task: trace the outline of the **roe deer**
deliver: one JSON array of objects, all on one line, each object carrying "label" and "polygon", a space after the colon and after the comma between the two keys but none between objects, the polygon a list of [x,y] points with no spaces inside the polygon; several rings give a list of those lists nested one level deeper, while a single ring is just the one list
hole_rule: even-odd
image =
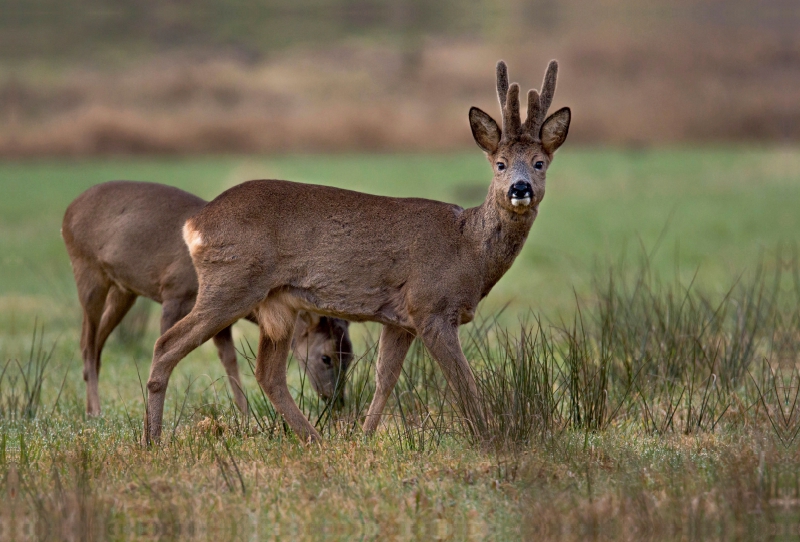
[{"label": "roe deer", "polygon": [[487,156],[494,173],[485,202],[467,210],[455,205],[425,199],[382,197],[335,188],[274,180],[249,181],[228,189],[186,222],[183,233],[198,274],[200,288],[194,309],[156,342],[148,384],[148,421],[144,439],[159,439],[166,389],[172,370],[185,355],[239,318],[254,313],[261,329],[255,377],[273,404],[301,439],[319,440],[319,434],[299,410],[289,392],[286,380],[286,362],[297,310],[307,310],[355,321],[375,321],[383,324],[379,344],[376,390],[363,427],[368,435],[376,430],[385,404],[400,375],[402,364],[413,339],[418,336],[442,369],[474,431],[480,433],[486,428],[475,381],[459,343],[458,326],[471,321],[478,304],[509,268],[523,246],[545,192],[545,172],[567,136],[571,113],[566,107],[546,118],[555,91],[557,62],[549,63],[540,96],[534,89],[528,93],[528,120],[520,122],[518,84],[508,85],[506,64],[497,64],[497,90],[502,111],[502,130],[489,115],[474,107],[468,112],[474,139]]},{"label": "roe deer", "polygon": [[[181,233],[184,222],[208,202],[179,189],[154,183],[115,181],[94,186],[75,199],[66,210],[62,227],[62,234],[71,262],[83,311],[81,346],[87,390],[87,414],[100,414],[98,379],[102,349],[109,335],[117,326],[139,296],[144,296],[162,304],[161,327],[162,334],[190,311],[194,304],[198,288],[197,277]],[[295,335],[295,355],[308,374],[312,386],[323,398],[342,400],[344,376],[353,354],[347,321],[302,313]],[[236,355],[229,324],[214,334],[214,342],[229,379],[236,405],[244,412],[247,408],[247,401],[241,388]]]}]

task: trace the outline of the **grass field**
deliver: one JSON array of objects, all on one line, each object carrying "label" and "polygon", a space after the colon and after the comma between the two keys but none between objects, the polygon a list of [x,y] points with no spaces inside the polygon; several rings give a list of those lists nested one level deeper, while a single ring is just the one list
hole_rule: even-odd
[{"label": "grass field", "polygon": [[[361,407],[350,400],[348,419],[320,421],[331,440],[319,449],[306,449],[284,432],[260,397],[251,373],[244,383],[265,422],[241,418],[231,409],[222,369],[210,344],[190,355],[175,371],[167,398],[168,441],[160,450],[143,450],[137,445],[143,411],[139,372],[145,380],[156,333],[155,309],[142,301],[106,348],[100,382],[102,418],[86,421],[79,346],[80,315],[68,260],[59,235],[61,216],[70,201],[89,186],[110,179],[152,180],[177,186],[208,198],[248,178],[280,178],[331,185],[385,195],[429,197],[471,206],[483,200],[491,172],[478,151],[461,155],[226,157],[17,162],[0,163],[0,492],[8,497],[0,508],[0,538],[75,538],[170,538],[188,534],[204,540],[260,534],[339,538],[360,537],[518,538],[520,534],[580,539],[603,534],[632,538],[659,528],[672,537],[725,538],[727,533],[755,533],[764,525],[796,524],[798,464],[795,441],[774,437],[777,389],[797,391],[797,336],[792,259],[800,229],[800,150],[739,148],[660,150],[563,149],[548,174],[547,195],[523,253],[479,309],[488,318],[505,306],[497,327],[485,332],[473,323],[463,331],[486,339],[489,361],[475,345],[470,359],[486,368],[485,390],[500,390],[490,376],[521,374],[497,365],[505,345],[516,345],[515,366],[552,370],[553,412],[536,411],[523,438],[474,444],[453,420],[437,369],[423,358],[407,361],[407,372],[379,438],[365,442],[353,428]],[[643,383],[621,369],[638,354],[591,318],[603,314],[604,290],[592,281],[626,255],[632,269],[645,253],[654,277],[648,280],[650,300],[620,294],[631,313],[609,310],[635,341],[649,335],[644,323],[661,309],[673,319],[684,289],[659,284],[693,283],[692,311],[684,320],[664,324],[672,333],[675,374]],[[518,320],[550,322],[573,321],[576,295],[587,311],[586,334],[548,335],[554,342],[554,357],[519,338]],[[736,329],[755,338],[753,361],[720,388],[710,388],[729,366],[699,363],[687,337],[733,366]],[[782,269],[773,306],[751,317],[745,308],[754,288]],[[368,382],[376,327],[352,326],[363,369],[353,380]],[[254,326],[237,324],[237,339],[255,341]],[[311,394],[301,389],[307,412],[321,413]],[[734,287],[725,311],[709,312],[703,307],[716,305]],[[696,419],[695,397],[716,423]],[[788,435],[798,413],[787,406],[784,431]],[[781,362],[784,373],[760,364],[763,360]],[[301,377],[293,364],[292,386],[302,388]],[[645,378],[662,370],[656,365],[640,371]],[[430,417],[408,421],[426,410]],[[514,336],[502,342],[506,326]]]}]

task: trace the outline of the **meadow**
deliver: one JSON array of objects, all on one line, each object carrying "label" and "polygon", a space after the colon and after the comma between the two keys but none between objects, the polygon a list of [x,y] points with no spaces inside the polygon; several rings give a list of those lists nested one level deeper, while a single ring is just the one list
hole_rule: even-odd
[{"label": "meadow", "polygon": [[86,420],[79,348],[80,312],[59,228],[65,206],[90,185],[113,179],[149,180],[174,185],[207,198],[250,178],[281,178],[395,196],[428,197],[469,206],[482,202],[492,173],[481,154],[225,156],[9,161],[0,164],[0,429],[0,538],[129,539],[278,537],[491,539],[542,538],[723,538],[792,530],[798,524],[798,349],[800,298],[796,244],[800,223],[800,150],[742,147],[651,149],[572,148],[567,144],[548,173],[547,195],[522,254],[480,307],[480,318],[463,328],[462,339],[493,417],[489,436],[478,440],[462,425],[438,369],[418,347],[411,354],[379,435],[368,441],[358,432],[359,419],[370,399],[377,326],[353,325],[356,354],[344,410],[332,414],[312,395],[293,361],[290,382],[303,408],[328,439],[321,447],[306,448],[288,432],[257,388],[248,365],[257,334],[254,325],[237,323],[235,334],[253,415],[243,417],[233,407],[212,345],[201,346],[177,367],[167,397],[165,442],[157,449],[141,449],[143,391],[157,329],[156,306],[141,299],[106,346],[100,380],[102,417]]}]

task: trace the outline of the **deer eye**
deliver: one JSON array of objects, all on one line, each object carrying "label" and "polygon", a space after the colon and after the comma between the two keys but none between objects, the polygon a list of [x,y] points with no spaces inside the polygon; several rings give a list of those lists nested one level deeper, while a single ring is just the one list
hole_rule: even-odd
[{"label": "deer eye", "polygon": [[322,358],[323,363],[327,366],[330,366],[332,362],[332,360],[329,356],[325,355],[323,355]]},{"label": "deer eye", "polygon": [[507,168],[506,167],[505,163],[501,162],[497,162],[496,165],[498,171],[503,171]]},{"label": "deer eye", "polygon": [[542,170],[544,168],[544,164],[543,161],[536,161],[534,164],[534,169],[538,170]]}]

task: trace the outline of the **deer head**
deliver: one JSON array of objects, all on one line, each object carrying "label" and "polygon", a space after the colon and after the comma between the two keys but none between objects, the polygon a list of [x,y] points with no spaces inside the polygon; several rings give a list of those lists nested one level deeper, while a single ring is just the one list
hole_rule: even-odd
[{"label": "deer head", "polygon": [[298,317],[293,340],[293,346],[295,357],[304,369],[315,391],[327,401],[335,398],[336,406],[342,406],[344,399],[344,385],[346,373],[354,355],[348,331],[349,322],[336,318],[331,318],[303,311]]},{"label": "deer head", "polygon": [[477,107],[471,107],[469,114],[470,124],[475,141],[486,154],[493,168],[494,175],[487,200],[493,201],[496,205],[513,213],[522,214],[537,210],[545,191],[545,174],[555,152],[567,138],[571,115],[570,109],[565,107],[546,117],[554,95],[558,68],[557,62],[553,60],[549,64],[543,81],[541,94],[535,89],[529,90],[527,118],[523,124],[520,117],[519,86],[516,82],[509,86],[506,64],[501,60],[497,65],[497,91],[502,113],[502,130],[493,118]]}]

